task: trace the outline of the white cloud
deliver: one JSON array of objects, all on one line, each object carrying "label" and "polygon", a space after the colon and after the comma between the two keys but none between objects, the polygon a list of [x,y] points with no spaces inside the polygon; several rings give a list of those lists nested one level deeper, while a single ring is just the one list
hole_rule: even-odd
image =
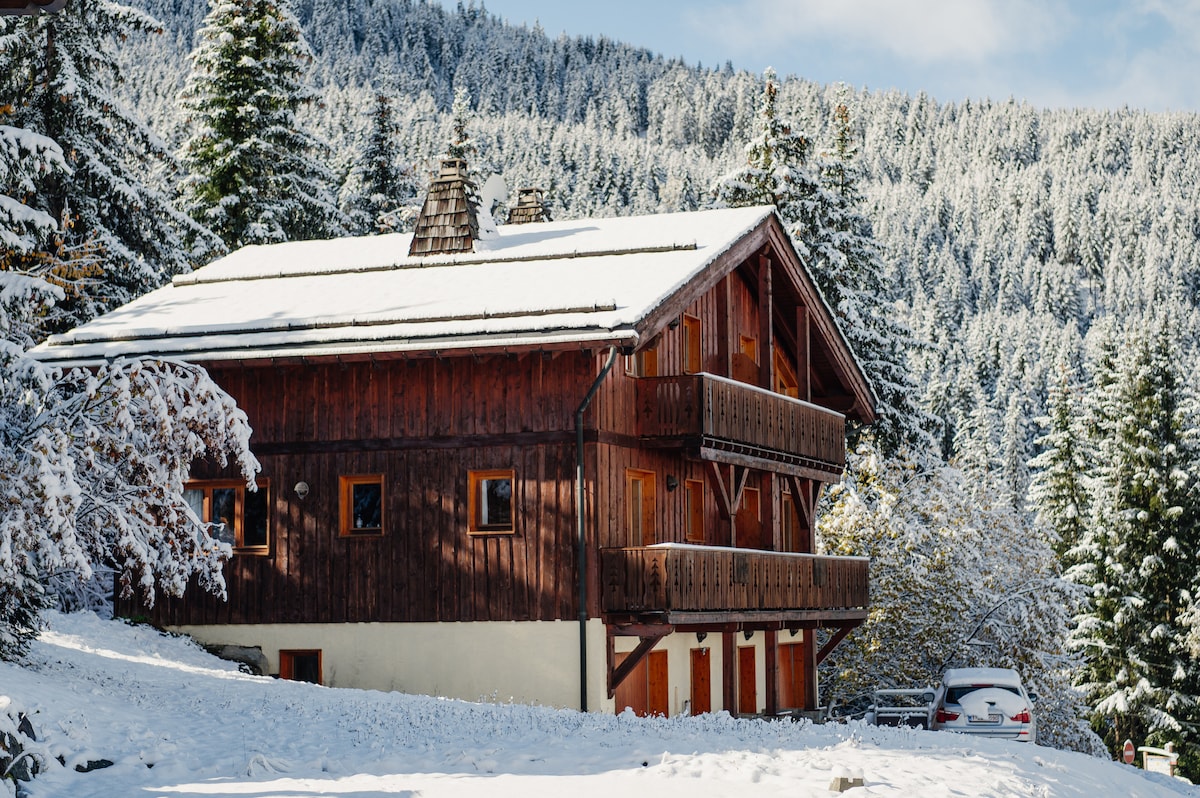
[{"label": "white cloud", "polygon": [[696,35],[714,37],[742,51],[818,42],[848,49],[877,52],[884,51],[913,63],[978,63],[1000,56],[1042,48],[1059,36],[1069,16],[1061,2],[1040,2],[1033,0],[821,0],[740,0],[696,8],[686,14]]}]

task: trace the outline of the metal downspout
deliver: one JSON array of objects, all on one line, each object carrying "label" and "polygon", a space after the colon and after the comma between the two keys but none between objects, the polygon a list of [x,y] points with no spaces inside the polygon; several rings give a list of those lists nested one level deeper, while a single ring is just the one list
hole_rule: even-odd
[{"label": "metal downspout", "polygon": [[588,686],[587,677],[587,649],[586,632],[587,610],[587,570],[585,513],[584,446],[583,416],[592,399],[615,362],[618,353],[617,346],[610,346],[608,359],[575,413],[576,450],[576,488],[578,604],[580,671],[580,706],[582,712],[588,712],[587,697]]}]

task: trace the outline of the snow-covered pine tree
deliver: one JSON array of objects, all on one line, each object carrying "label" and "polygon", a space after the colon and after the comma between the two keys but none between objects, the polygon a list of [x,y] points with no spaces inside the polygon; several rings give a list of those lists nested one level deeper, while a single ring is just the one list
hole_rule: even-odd
[{"label": "snow-covered pine tree", "polygon": [[886,455],[904,446],[917,451],[933,451],[937,420],[920,405],[918,388],[909,363],[909,353],[925,345],[918,341],[894,301],[894,293],[869,218],[861,211],[862,197],[858,187],[860,178],[856,158],[858,149],[849,109],[850,93],[844,85],[838,90],[832,146],[818,154],[819,188],[801,208],[793,233],[810,254],[809,262],[814,275],[875,390],[878,398],[877,419],[870,432]]},{"label": "snow-covered pine tree", "polygon": [[[157,31],[157,22],[138,10],[118,3],[77,2],[52,15],[0,18],[0,95],[13,101],[10,116],[13,126],[52,139],[60,147],[68,168],[47,175],[27,201],[60,224],[52,254],[58,260],[50,277],[69,286],[65,307],[70,320],[82,321],[144,293],[203,258],[220,244],[209,232],[176,209],[167,193],[150,180],[153,171],[169,174],[176,165],[166,145],[113,95],[120,78],[114,54],[115,42]],[[32,262],[25,262],[10,249],[9,259],[17,271],[34,271],[46,258],[34,252]]]},{"label": "snow-covered pine tree", "polygon": [[181,186],[186,210],[218,234],[227,247],[336,236],[345,232],[345,220],[333,195],[334,177],[319,155],[327,148],[297,122],[296,110],[315,96],[302,82],[311,53],[286,0],[210,0],[210,11],[197,34],[197,44],[191,55],[192,68],[180,103],[192,134],[178,152],[189,174]]},{"label": "snow-covered pine tree", "polygon": [[347,214],[350,231],[359,234],[379,232],[401,232],[409,228],[412,218],[419,209],[421,187],[415,164],[405,161],[401,145],[401,130],[395,115],[394,98],[384,91],[375,91],[375,102],[366,141],[362,143],[341,193],[341,208]]},{"label": "snow-covered pine tree", "polygon": [[[1194,753],[1195,730],[1200,717],[1200,665],[1190,655],[1186,643],[1188,631],[1186,613],[1200,585],[1197,565],[1200,552],[1200,431],[1196,391],[1179,368],[1178,327],[1167,313],[1141,330],[1131,331],[1115,362],[1115,390],[1103,391],[1112,403],[1102,409],[1105,421],[1095,427],[1109,434],[1092,491],[1092,528],[1073,554],[1080,562],[1070,574],[1092,590],[1092,608],[1079,618],[1075,643],[1088,657],[1088,668],[1080,678],[1094,708],[1093,724],[1114,753],[1125,738],[1160,744],[1168,742]],[[1193,753],[1180,761],[1189,777],[1197,776],[1198,757]],[[1099,373],[1096,380],[1103,386],[1109,378]]]},{"label": "snow-covered pine tree", "polygon": [[36,194],[48,174],[67,171],[61,148],[51,139],[8,125],[0,125],[0,273],[0,285],[8,301],[0,301],[0,338],[22,347],[31,346],[38,334],[43,312],[53,305],[53,300],[62,298],[62,291],[54,289],[41,279],[54,276],[64,277],[51,237],[58,229],[54,218],[26,202]]},{"label": "snow-covered pine tree", "polygon": [[[741,207],[759,205],[774,205],[789,228],[802,217],[804,205],[819,191],[817,180],[807,165],[813,146],[808,137],[793,129],[791,122],[780,116],[778,105],[779,84],[774,69],[764,70],[762,91],[758,107],[756,134],[745,147],[746,163],[740,168],[721,177],[713,187],[714,207]],[[801,245],[801,255],[807,259],[808,251]]]},{"label": "snow-covered pine tree", "polygon": [[1032,475],[1028,502],[1038,522],[1052,529],[1055,534],[1054,550],[1066,567],[1071,564],[1068,556],[1085,534],[1090,513],[1086,479],[1093,466],[1087,434],[1081,423],[1080,397],[1081,379],[1068,359],[1060,358],[1056,377],[1049,387],[1049,415],[1038,419],[1047,432],[1035,442],[1043,450],[1029,462]]}]

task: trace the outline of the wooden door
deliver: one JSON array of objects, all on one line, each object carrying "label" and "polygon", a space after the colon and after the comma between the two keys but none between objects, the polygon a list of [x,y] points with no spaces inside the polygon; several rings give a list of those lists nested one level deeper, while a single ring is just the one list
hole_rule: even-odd
[{"label": "wooden door", "polygon": [[761,493],[758,488],[746,487],[743,491],[741,504],[738,509],[735,520],[736,528],[736,547],[762,549],[762,532]]},{"label": "wooden door", "polygon": [[626,469],[627,524],[629,531],[628,539],[631,546],[648,546],[657,543],[656,522],[656,481],[654,472],[632,469]]},{"label": "wooden door", "polygon": [[[637,716],[658,715],[667,716],[669,707],[668,666],[667,651],[651,651],[617,687],[615,693],[615,709],[618,714],[630,707]],[[617,664],[623,661],[629,654],[617,654]]]},{"label": "wooden door", "polygon": [[754,646],[738,647],[738,713],[743,714],[756,714],[758,710],[756,686],[756,651]]},{"label": "wooden door", "polygon": [[807,688],[807,676],[805,668],[806,647],[803,642],[779,644],[778,649],[779,685],[779,699],[780,709],[802,709],[806,708]]},{"label": "wooden door", "polygon": [[690,700],[691,714],[695,715],[711,712],[711,657],[709,648],[691,649],[691,671]]}]

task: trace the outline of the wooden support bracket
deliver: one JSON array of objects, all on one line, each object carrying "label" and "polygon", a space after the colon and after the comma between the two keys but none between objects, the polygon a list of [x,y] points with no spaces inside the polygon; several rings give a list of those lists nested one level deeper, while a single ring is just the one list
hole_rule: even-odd
[{"label": "wooden support bracket", "polygon": [[833,635],[819,651],[816,658],[818,666],[847,635],[860,624],[856,624],[839,627]]},{"label": "wooden support bracket", "polygon": [[615,697],[615,692],[617,687],[647,655],[661,639],[667,635],[670,631],[664,631],[652,635],[640,637],[638,646],[616,667],[610,666],[608,678],[608,697],[611,699]]}]

